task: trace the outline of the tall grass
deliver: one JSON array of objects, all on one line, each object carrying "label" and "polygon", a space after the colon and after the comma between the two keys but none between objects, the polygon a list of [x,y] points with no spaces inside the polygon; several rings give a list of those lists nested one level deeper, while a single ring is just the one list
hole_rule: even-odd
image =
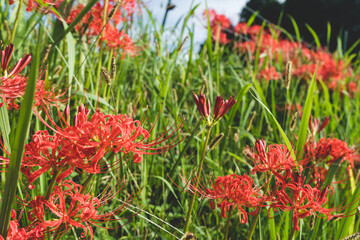
[{"label": "tall grass", "polygon": [[[328,126],[316,138],[337,138],[343,140],[355,151],[356,158],[359,145],[360,126],[359,92],[351,93],[344,88],[331,89],[311,71],[312,80],[293,76],[289,88],[277,80],[266,81],[257,76],[265,65],[274,66],[283,77],[287,62],[261,55],[259,51],[242,53],[230,45],[222,44],[212,37],[210,19],[207,14],[208,37],[200,51],[195,53],[194,33],[187,27],[187,22],[198,6],[194,6],[183,20],[181,33],[174,33],[172,28],[159,29],[150,11],[141,12],[150,17],[150,22],[144,22],[141,16],[128,31],[136,46],[136,54],[122,56],[121,49],[109,50],[105,47],[100,48],[92,42],[88,42],[72,29],[97,1],[90,1],[79,16],[69,25],[51,15],[35,11],[24,17],[15,18],[18,26],[13,22],[15,13],[6,0],[5,11],[0,12],[0,19],[8,21],[12,31],[6,31],[5,23],[0,25],[0,39],[5,47],[13,40],[16,49],[10,66],[26,52],[32,52],[34,57],[31,67],[28,85],[40,75],[40,54],[51,43],[43,78],[48,89],[68,90],[66,101],[57,105],[62,112],[69,103],[71,116],[76,115],[78,106],[84,104],[93,113],[98,111],[107,114],[125,114],[141,121],[146,129],[152,129],[150,138],[154,139],[173,124],[177,124],[183,120],[182,131],[176,133],[180,142],[170,150],[157,155],[145,155],[142,163],[133,163],[132,157],[121,153],[108,153],[103,159],[108,165],[122,158],[122,163],[104,175],[96,174],[92,177],[87,192],[96,197],[109,185],[114,188],[119,187],[116,183],[126,179],[126,184],[117,194],[118,200],[105,205],[103,211],[116,209],[123,204],[126,211],[120,212],[101,228],[94,228],[94,239],[183,239],[187,213],[193,196],[179,176],[191,177],[204,159],[201,178],[197,179],[202,186],[210,187],[216,177],[232,174],[247,174],[252,176],[256,185],[263,186],[264,178],[259,174],[251,175],[254,164],[242,152],[248,146],[253,149],[256,139],[262,139],[269,143],[286,144],[293,159],[298,160],[303,155],[305,142],[309,139],[309,119],[311,115],[318,119],[331,118]],[[326,206],[347,206],[328,222],[321,213],[316,218],[314,229],[309,226],[312,220],[308,217],[300,221],[300,231],[293,231],[292,212],[276,211],[272,208],[260,211],[257,219],[249,214],[249,222],[241,224],[235,209],[229,212],[228,221],[220,216],[220,209],[211,209],[209,200],[202,196],[196,197],[192,221],[187,229],[199,239],[223,239],[226,233],[230,239],[245,239],[253,225],[252,239],[340,239],[359,231],[359,218],[354,210],[359,204],[358,164],[349,170],[349,163],[339,161],[329,167],[325,182],[334,190]],[[0,110],[0,129],[4,148],[17,149],[17,154],[10,154],[19,165],[25,143],[29,143],[35,131],[47,129],[51,134],[52,130],[31,114],[32,98],[25,95],[21,100],[21,111],[6,109],[6,103]],[[0,218],[9,221],[12,208],[21,213],[22,206],[19,199],[13,203],[5,197],[14,195],[6,187],[18,188],[17,197],[23,200],[44,194],[52,177],[49,171],[34,182],[35,188],[31,190],[27,188],[28,179],[20,172],[19,181],[9,177],[11,167],[10,163],[7,172],[1,172],[2,212],[6,211],[8,216]],[[234,95],[237,102],[209,134],[193,100],[192,91],[205,93],[212,103],[218,95],[227,98]],[[358,54],[353,55],[336,52],[332,55],[351,65],[353,74],[342,81],[359,83],[357,77],[360,67]],[[98,71],[102,66],[111,71],[111,63],[114,51],[116,54],[116,76],[108,85]],[[205,141],[210,141],[219,133],[224,133],[223,140],[211,151],[203,148]],[[88,179],[88,175],[78,169],[67,178],[82,184]],[[166,31],[178,35],[178,40],[171,44],[165,44],[163,37]],[[26,227],[30,222],[26,211],[18,216],[21,227]],[[73,229],[61,237],[73,239],[80,236],[81,230]],[[296,109],[286,108],[287,104],[302,106],[302,118],[294,117]],[[61,122],[54,105],[49,107],[55,122]],[[6,235],[8,223],[0,222],[1,235]],[[38,114],[49,123],[49,119],[43,110],[38,109]],[[130,196],[134,198],[129,204],[122,203]],[[185,36],[189,36],[184,47],[180,47]],[[317,44],[316,33],[308,26]],[[268,184],[275,185],[275,179],[270,177]],[[25,107],[29,111],[26,118],[22,112]],[[54,234],[44,236],[49,239],[60,235]],[[59,12],[66,13],[66,9],[59,8]],[[291,18],[296,31],[296,21]],[[301,40],[297,30],[296,39]],[[267,60],[261,65],[262,57]],[[2,156],[8,156],[3,149]]]}]

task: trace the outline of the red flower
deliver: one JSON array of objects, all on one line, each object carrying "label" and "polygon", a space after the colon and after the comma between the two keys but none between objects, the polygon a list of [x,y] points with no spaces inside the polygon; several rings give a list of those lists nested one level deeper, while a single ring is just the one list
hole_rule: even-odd
[{"label": "red flower", "polygon": [[[19,109],[20,107],[19,99],[24,95],[27,82],[27,77],[21,76],[17,74],[11,78],[0,77],[0,96],[4,99],[6,99],[8,109]],[[61,99],[65,94],[67,92],[65,91],[56,95],[55,90],[49,91],[45,89],[45,81],[41,80],[37,81],[35,96],[34,97],[34,106],[47,105],[55,105],[58,103],[64,102],[68,100],[67,98]]]},{"label": "red flower", "polygon": [[279,79],[281,75],[276,71],[275,67],[272,66],[261,70],[259,74],[259,78],[261,79],[265,79],[267,81],[273,80],[277,80]]},{"label": "red flower", "polygon": [[[231,24],[228,18],[224,15],[217,14],[215,10],[208,10],[209,17],[210,21],[210,25],[213,39],[218,41],[223,44],[226,44],[230,42],[225,31],[230,29],[231,25]],[[206,11],[205,10],[204,15],[206,15]]]},{"label": "red flower", "polygon": [[[61,157],[66,156],[71,166],[82,169],[90,173],[98,173],[108,169],[108,165],[104,163],[100,164],[100,160],[109,152],[129,154],[133,154],[134,162],[138,163],[142,161],[143,154],[159,154],[177,145],[177,139],[176,134],[182,124],[177,125],[171,130],[170,128],[157,138],[151,141],[146,141],[150,136],[149,132],[141,126],[141,122],[133,119],[122,114],[116,115],[106,115],[96,111],[90,118],[90,112],[83,107],[79,107],[79,111],[75,117],[73,127],[67,122],[68,116],[62,116],[59,110],[59,118],[61,122],[61,127],[56,125],[49,113],[50,110],[43,108],[50,120],[51,125],[42,119],[39,113],[35,112],[44,124],[56,132],[56,137],[60,137],[61,147]],[[169,139],[168,143],[161,146],[161,144]]]},{"label": "red flower", "polygon": [[[254,166],[251,172],[254,174],[257,172],[266,172],[270,171],[276,178],[279,182],[284,182],[290,172],[290,170],[294,168],[294,160],[291,155],[286,146],[282,144],[273,144],[269,145],[267,152],[266,149],[266,144],[264,140],[256,140],[255,144],[255,148],[257,152],[251,151],[249,148],[245,149],[245,153],[250,159],[250,160],[254,162]],[[285,175],[280,175],[285,172]]]},{"label": "red flower", "polygon": [[[90,225],[94,225],[100,227],[98,224],[121,219],[115,217],[115,215],[120,213],[123,209],[125,205],[123,204],[111,212],[107,213],[99,213],[103,208],[119,191],[110,191],[103,193],[101,198],[93,197],[89,194],[81,194],[82,186],[70,181],[65,181],[59,186],[55,186],[48,200],[41,196],[38,196],[28,204],[32,209],[29,215],[29,221],[31,221],[33,226],[41,226],[48,233],[60,232],[62,236],[72,228],[70,227],[81,228],[83,231],[80,238],[85,238],[90,233],[90,239],[93,239],[93,231]],[[44,215],[48,216],[45,221]]]},{"label": "red flower", "polygon": [[231,107],[237,102],[232,95],[228,100],[226,100],[224,101],[223,97],[219,96],[216,99],[215,104],[213,118],[214,120],[212,121],[216,121],[222,118]]},{"label": "red flower", "polygon": [[323,207],[321,207],[327,203],[328,186],[321,191],[316,187],[312,188],[310,185],[306,184],[304,186],[304,179],[298,175],[292,177],[292,182],[282,185],[281,189],[275,191],[275,194],[270,198],[272,202],[271,206],[274,210],[279,209],[283,211],[293,211],[293,226],[296,231],[300,230],[298,223],[298,218],[304,218],[309,216],[315,212],[321,213],[327,216],[327,220],[329,220],[334,216],[331,212],[336,209],[330,209]]},{"label": "red flower", "polygon": [[[215,180],[215,184],[210,188],[203,189],[201,184],[192,185],[181,175],[183,181],[186,185],[190,192],[200,195],[201,197],[210,199],[210,205],[213,209],[215,207],[212,201],[215,200],[219,203],[217,205],[221,210],[221,217],[227,217],[226,213],[228,212],[231,206],[237,206],[239,213],[240,222],[244,224],[248,222],[248,218],[247,213],[244,209],[246,207],[258,207],[263,205],[264,201],[262,197],[259,193],[259,189],[253,187],[254,183],[253,179],[246,175],[241,175],[231,174],[223,177],[219,177]],[[258,211],[256,210],[249,214],[253,214]]]},{"label": "red flower", "polygon": [[207,120],[209,125],[213,125],[214,124],[223,117],[226,113],[237,101],[238,100],[235,100],[233,96],[229,98],[230,99],[224,101],[224,99],[220,96],[217,97],[215,103],[214,111],[213,115],[212,120],[209,119],[210,109],[210,104],[209,99],[208,101],[203,93],[199,94],[201,95],[196,95],[194,91],[193,93],[193,97],[198,110],[200,112],[201,116]]},{"label": "red flower", "polygon": [[[103,33],[103,15],[105,10],[103,1],[97,2],[88,13],[83,17],[82,21],[79,22],[75,28],[81,34],[85,34],[90,38],[100,36],[101,41],[106,42],[107,48],[119,48],[123,50],[123,54],[128,53],[131,55],[134,55],[134,46],[132,41],[130,37],[123,31],[118,29],[123,28],[118,24],[123,23],[130,21],[126,16],[130,16],[136,9],[135,4],[135,0],[122,0],[120,6],[121,9],[125,10],[125,15],[120,11],[119,6],[105,26]],[[71,23],[81,11],[85,6],[79,3],[75,8],[72,9],[69,16],[67,20],[68,23]],[[113,0],[109,0],[107,8],[107,16],[111,15],[117,1]]]}]

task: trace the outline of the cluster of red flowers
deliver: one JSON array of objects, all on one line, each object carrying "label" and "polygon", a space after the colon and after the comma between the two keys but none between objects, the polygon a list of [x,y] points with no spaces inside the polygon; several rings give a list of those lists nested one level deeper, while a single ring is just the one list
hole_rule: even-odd
[{"label": "cluster of red flowers", "polygon": [[[109,0],[108,6],[105,6],[103,2],[98,2],[83,18],[75,28],[80,34],[86,34],[87,37],[95,37],[100,36],[100,40],[106,43],[107,47],[113,49],[121,49],[125,53],[132,55],[134,54],[134,46],[130,37],[126,34],[124,30],[120,30],[128,19],[127,17],[135,11],[135,0],[131,0],[121,1],[120,5],[114,0]],[[71,11],[67,21],[68,23],[72,22],[85,6],[82,4],[77,4]],[[121,13],[120,9],[126,11]],[[108,19],[109,14],[111,18]]]},{"label": "cluster of red flowers", "polygon": [[[25,55],[22,59],[21,57],[9,73],[7,69],[14,50],[13,44],[9,44],[5,49],[1,51],[1,70],[3,74],[0,78],[0,97],[7,103],[7,107],[9,110],[14,109],[19,109],[20,107],[19,103],[21,99],[25,92],[25,88],[27,83],[27,77],[19,74],[30,62],[32,58],[30,54]],[[55,91],[48,91],[45,87],[45,81],[41,80],[38,80],[37,83],[35,95],[35,106],[38,106],[46,104],[55,104],[66,100],[60,98],[66,93],[55,94]],[[0,107],[4,104],[0,103]]]},{"label": "cluster of red flowers", "polygon": [[[30,224],[23,228],[19,228],[18,220],[11,220],[8,233],[6,240],[13,240],[42,239],[53,236],[57,239],[67,233],[73,227],[78,228],[83,230],[80,237],[84,238],[90,233],[90,239],[93,239],[93,230],[91,225],[101,227],[97,224],[117,220],[122,220],[115,216],[122,211],[125,205],[123,204],[110,212],[102,213],[104,207],[119,192],[109,190],[105,191],[98,197],[94,197],[89,194],[82,193],[83,187],[70,180],[66,180],[54,188],[48,199],[46,199],[42,196],[36,196],[35,199],[23,203],[25,207],[29,208],[28,220]],[[13,209],[12,218],[16,218],[16,213]],[[0,236],[0,240],[2,240],[3,236]]]},{"label": "cluster of red flowers", "polygon": [[271,64],[272,60],[279,62],[286,62],[291,61],[293,64],[293,70],[292,74],[302,79],[310,79],[317,67],[317,78],[325,82],[328,88],[332,90],[337,89],[347,89],[351,95],[359,90],[355,81],[346,82],[350,77],[354,77],[352,67],[341,59],[338,59],[332,54],[323,49],[312,50],[304,44],[286,39],[282,38],[279,31],[271,28],[264,28],[258,25],[248,26],[247,23],[241,22],[234,27],[231,25],[229,20],[223,15],[216,14],[215,10],[209,10],[210,23],[213,39],[218,41],[222,44],[228,44],[236,39],[235,46],[240,52],[249,53],[253,59],[258,50],[261,56],[259,59],[259,66],[262,66],[257,76],[261,79],[270,80],[277,80],[281,78],[283,69],[277,69]]},{"label": "cluster of red flowers", "polygon": [[[26,10],[29,12],[33,10],[33,7],[36,7],[37,9],[44,10],[44,4],[49,6],[53,6],[57,7],[65,0],[44,0],[40,1],[34,0],[28,0],[27,2],[27,6]],[[14,0],[9,0],[10,5],[14,4]]]},{"label": "cluster of red flowers", "polygon": [[[177,125],[172,131],[168,130],[152,141],[148,141],[150,135],[149,131],[142,127],[140,122],[122,114],[116,115],[106,115],[97,111],[91,116],[90,111],[81,105],[73,120],[74,124],[70,125],[70,108],[66,106],[64,115],[59,114],[60,126],[56,125],[49,113],[49,109],[43,108],[51,123],[46,123],[36,111],[36,114],[44,124],[53,130],[56,134],[50,135],[47,130],[37,131],[32,137],[32,141],[25,145],[25,150],[21,167],[21,172],[28,178],[29,188],[34,188],[33,182],[43,174],[50,171],[57,184],[49,192],[48,196],[38,196],[30,201],[24,201],[24,208],[32,208],[28,217],[31,224],[23,228],[18,228],[19,224],[15,219],[11,222],[7,239],[17,239],[42,238],[49,235],[63,236],[71,227],[84,229],[81,237],[85,238],[88,233],[93,236],[91,225],[95,225],[118,219],[113,217],[123,209],[123,205],[110,213],[100,214],[99,212],[119,191],[108,190],[101,198],[93,197],[89,194],[82,192],[82,186],[64,178],[68,177],[75,169],[92,174],[106,173],[119,166],[124,158],[109,163],[104,157],[110,153],[116,154],[121,152],[123,156],[132,155],[135,163],[141,162],[144,154],[159,154],[177,145],[177,133],[182,124]],[[10,159],[1,157],[2,165],[8,165]],[[46,219],[44,215],[54,215]],[[167,144],[161,144],[168,140]]]},{"label": "cluster of red flowers", "polygon": [[[42,174],[50,170],[57,173],[57,182],[59,183],[77,169],[93,174],[108,172],[111,167],[108,163],[101,161],[105,155],[111,152],[114,153],[132,154],[135,163],[141,162],[143,154],[158,154],[171,148],[177,144],[176,138],[166,144],[161,146],[162,143],[173,136],[180,126],[177,127],[165,137],[165,133],[155,140],[146,142],[150,135],[148,131],[142,127],[140,121],[133,119],[122,114],[116,115],[106,115],[96,111],[89,120],[90,112],[81,106],[77,114],[74,118],[73,126],[69,125],[67,120],[69,116],[58,115],[62,122],[62,127],[57,126],[53,120],[48,116],[53,126],[43,122],[54,131],[56,135],[51,135],[46,131],[39,131],[34,134],[30,143],[25,146],[25,151],[21,169],[22,173],[27,176],[29,183],[29,188],[33,188],[32,183]],[[119,164],[119,161],[112,164]]]},{"label": "cluster of red flowers", "polygon": [[[348,161],[350,167],[354,167],[354,159],[360,159],[358,155],[348,147],[346,143],[338,139],[327,139],[321,138],[317,143],[314,141],[315,135],[322,131],[330,121],[327,116],[320,124],[320,120],[310,117],[309,126],[311,133],[309,138],[305,146],[305,151],[301,158],[303,159],[294,159],[285,145],[281,144],[272,144],[267,147],[265,140],[256,140],[254,150],[246,146],[244,153],[253,163],[252,174],[262,173],[266,173],[265,182],[264,186],[258,187],[254,184],[254,180],[248,175],[241,175],[233,174],[216,178],[215,181],[210,188],[202,186],[199,181],[198,176],[193,177],[193,184],[183,176],[181,177],[189,192],[204,198],[210,199],[210,205],[213,210],[216,207],[213,201],[217,201],[216,206],[221,209],[221,216],[226,217],[231,208],[236,206],[238,210],[241,224],[248,223],[248,214],[253,214],[259,213],[260,209],[264,207],[271,208],[275,211],[293,212],[293,227],[295,231],[299,231],[299,218],[304,218],[314,214],[321,214],[327,216],[328,221],[334,217],[340,217],[334,213],[342,209],[339,207],[331,208],[327,206],[330,186],[320,186],[324,182],[327,171],[323,166],[331,163],[340,158],[344,161]],[[210,112],[210,104],[203,94],[197,95],[193,93],[194,99],[198,109],[203,118],[208,119]],[[305,178],[301,174],[305,168],[309,170],[309,175],[311,179],[305,184]],[[252,208],[254,211],[248,212],[243,208]],[[232,105],[229,105],[225,112],[230,109]],[[322,166],[318,166],[317,163],[322,163]],[[223,101],[222,106],[226,106]],[[274,175],[275,181],[272,180]],[[298,164],[294,164],[296,160]]]}]

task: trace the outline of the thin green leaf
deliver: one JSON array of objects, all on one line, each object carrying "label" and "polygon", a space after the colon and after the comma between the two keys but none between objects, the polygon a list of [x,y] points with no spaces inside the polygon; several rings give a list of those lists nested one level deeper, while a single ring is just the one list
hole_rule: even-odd
[{"label": "thin green leaf", "polygon": [[295,20],[292,16],[288,15],[288,16],[290,19],[292,23],[296,36],[298,41],[301,42],[301,37],[298,26],[297,25]]},{"label": "thin green leaf", "polygon": [[99,0],[90,0],[88,3],[81,11],[71,23],[60,35],[54,42],[53,46],[57,45],[67,34],[68,33],[74,29],[75,27],[83,18],[98,1]]},{"label": "thin green leaf", "polygon": [[316,72],[317,70],[315,69],[307,96],[305,104],[303,108],[303,111],[300,126],[300,130],[299,130],[297,143],[296,150],[296,156],[300,157],[302,153],[305,143],[307,136],[307,131],[309,123],[311,112],[313,100],[313,96],[316,85],[316,79],[315,81],[316,76]]},{"label": "thin green leaf", "polygon": [[[39,40],[36,49],[32,63],[28,81],[26,87],[24,98],[21,105],[20,114],[14,140],[11,144],[12,153],[10,159],[6,176],[6,180],[4,192],[1,206],[0,215],[0,234],[6,239],[12,209],[12,205],[15,198],[17,185],[20,173],[20,168],[24,150],[25,143],[28,137],[32,113],[32,109],[34,98],[39,66],[40,64],[40,49],[41,41]],[[41,38],[41,33],[38,39],[42,39]]]},{"label": "thin green leaf", "polygon": [[253,96],[263,107],[271,117],[272,119],[275,123],[280,133],[287,148],[291,155],[294,160],[295,166],[297,167],[296,159],[296,155],[295,155],[290,142],[285,133],[276,119],[268,108],[257,98],[253,95]]},{"label": "thin green leaf", "polygon": [[313,28],[310,27],[310,25],[306,24],[305,25],[312,35],[313,37],[317,48],[320,48],[321,44],[320,45],[320,41],[316,33]]}]

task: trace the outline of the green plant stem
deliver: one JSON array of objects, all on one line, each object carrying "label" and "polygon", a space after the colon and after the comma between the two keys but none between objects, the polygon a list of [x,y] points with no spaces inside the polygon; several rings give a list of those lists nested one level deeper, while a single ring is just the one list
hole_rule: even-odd
[{"label": "green plant stem", "polygon": [[[209,126],[208,130],[207,131],[206,137],[203,148],[199,166],[196,176],[197,182],[200,181],[201,173],[206,153],[206,149],[208,144],[212,126]],[[188,209],[187,217],[184,230],[185,234],[188,231],[191,219],[191,217],[194,205],[196,195],[194,193],[193,195],[190,204],[189,211]]]},{"label": "green plant stem", "polygon": [[[251,239],[253,234],[259,218],[261,211],[260,209],[255,216],[254,218],[254,222],[253,220],[250,231],[247,238],[249,240]],[[265,186],[265,192],[267,192],[269,188],[271,180],[272,180],[272,175],[268,175],[270,176],[268,181],[267,182]]]},{"label": "green plant stem", "polygon": [[292,240],[294,236],[295,232],[294,228],[293,228],[289,237],[289,240]]},{"label": "green plant stem", "polygon": [[235,206],[232,206],[229,211],[228,214],[228,215],[225,228],[225,233],[224,240],[228,239],[228,236],[230,224],[231,214],[234,207]]},{"label": "green plant stem", "polygon": [[61,171],[55,170],[54,170],[52,178],[46,192],[45,197],[46,200],[49,199],[51,193],[54,186],[55,186],[57,177],[60,175]]},{"label": "green plant stem", "polygon": [[90,183],[94,176],[94,174],[90,174],[87,178],[83,184],[83,187],[81,191],[81,194],[85,194],[85,193],[87,190]]},{"label": "green plant stem", "polygon": [[16,15],[15,21],[14,22],[14,26],[11,34],[10,41],[8,42],[12,43],[13,42],[17,27],[19,18],[21,12],[22,4],[23,0],[20,0],[19,3],[18,9]]}]

